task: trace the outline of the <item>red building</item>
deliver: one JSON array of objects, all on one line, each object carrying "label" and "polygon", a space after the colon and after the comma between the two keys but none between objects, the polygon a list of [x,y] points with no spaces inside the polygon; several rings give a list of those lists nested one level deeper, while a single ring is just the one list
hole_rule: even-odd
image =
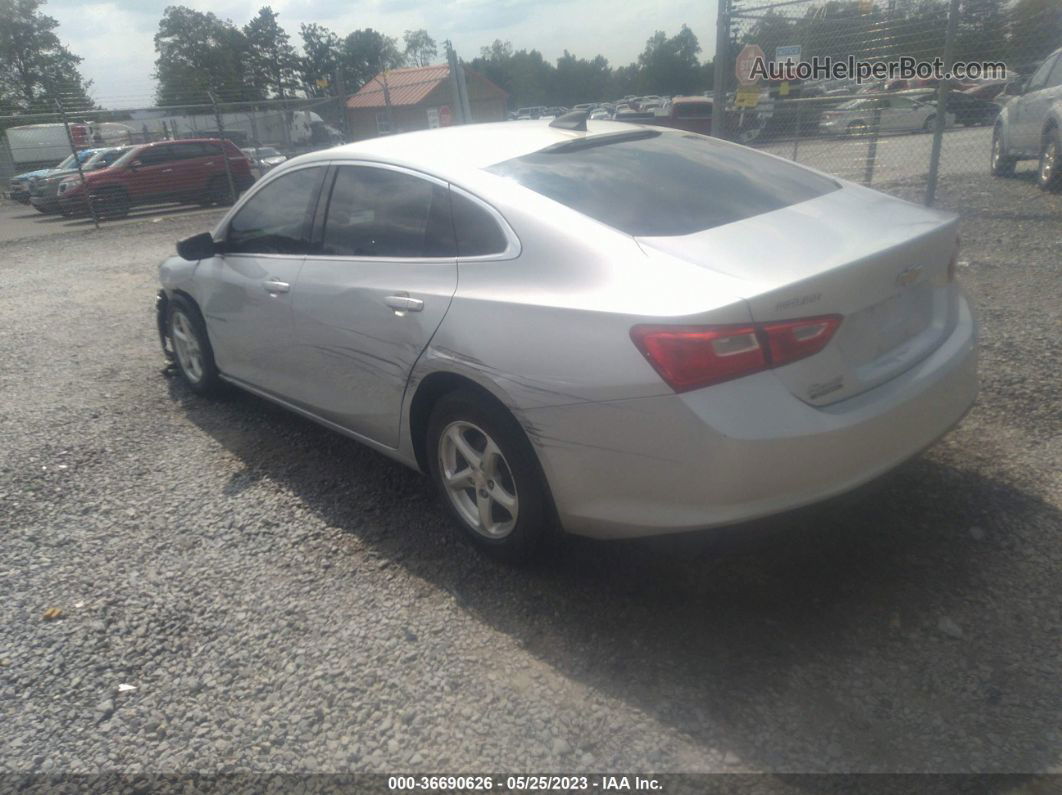
[{"label": "red building", "polygon": [[[380,73],[347,100],[348,127],[353,141],[387,134],[446,126],[456,113],[448,65],[394,69]],[[506,119],[507,93],[487,78],[466,67],[464,71],[473,122],[501,121]]]}]

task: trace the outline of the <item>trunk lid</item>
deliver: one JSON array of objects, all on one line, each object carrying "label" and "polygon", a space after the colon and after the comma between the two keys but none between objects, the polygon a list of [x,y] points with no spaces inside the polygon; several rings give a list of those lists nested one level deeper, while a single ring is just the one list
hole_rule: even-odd
[{"label": "trunk lid", "polygon": [[955,216],[908,203],[862,187],[850,185],[812,200],[691,235],[638,238],[641,244],[733,277],[745,285],[742,295],[757,323],[834,314],[844,318],[827,347],[815,355],[772,370],[798,399],[819,407],[856,395],[903,373],[934,350],[951,332],[957,319],[957,288],[948,278],[949,263],[956,250],[958,221]]}]

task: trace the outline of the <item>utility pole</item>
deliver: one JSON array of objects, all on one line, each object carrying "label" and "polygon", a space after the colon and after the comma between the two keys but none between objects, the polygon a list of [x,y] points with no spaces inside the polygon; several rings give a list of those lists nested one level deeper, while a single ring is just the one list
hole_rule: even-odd
[{"label": "utility pole", "polygon": [[463,124],[470,120],[465,118],[465,109],[458,70],[459,65],[450,40],[445,41],[451,88],[453,111],[453,117],[458,124]]},{"label": "utility pole", "polygon": [[[930,157],[925,206],[933,206],[939,174],[939,165],[947,112],[946,101],[950,87],[942,78],[938,85],[935,123]],[[954,49],[960,5],[959,0],[951,0],[945,36],[943,67],[947,73],[953,65]]]},{"label": "utility pole", "polygon": [[725,71],[729,62],[728,53],[730,26],[730,0],[717,0],[718,4],[717,15],[716,47],[713,65],[713,99],[711,132],[714,137],[721,138],[725,137],[726,96],[726,80]]},{"label": "utility pole", "polygon": [[221,115],[219,111],[216,97],[213,91],[208,91],[208,95],[211,101],[217,127],[219,134],[221,153],[225,168],[230,194],[230,199],[234,204],[236,200],[236,191],[234,182],[231,171],[231,167],[228,152],[225,146],[225,140],[223,135],[224,129]]},{"label": "utility pole", "polygon": [[75,144],[74,144],[65,110],[60,100],[56,99],[55,103],[61,117],[75,163],[84,194],[85,200],[94,223],[95,228],[99,230],[99,220],[90,194],[89,185],[86,183],[82,166]]}]

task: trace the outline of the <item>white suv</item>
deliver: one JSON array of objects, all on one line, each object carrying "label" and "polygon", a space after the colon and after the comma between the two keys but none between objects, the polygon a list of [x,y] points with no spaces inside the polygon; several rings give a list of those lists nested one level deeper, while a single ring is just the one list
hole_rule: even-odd
[{"label": "white suv", "polygon": [[1016,96],[1002,108],[994,128],[991,158],[991,173],[997,176],[1011,176],[1018,160],[1039,159],[1037,182],[1045,190],[1058,190],[1062,185],[1060,178],[1062,171],[1062,77],[1062,48],[1049,55],[1020,90],[1020,95]]}]

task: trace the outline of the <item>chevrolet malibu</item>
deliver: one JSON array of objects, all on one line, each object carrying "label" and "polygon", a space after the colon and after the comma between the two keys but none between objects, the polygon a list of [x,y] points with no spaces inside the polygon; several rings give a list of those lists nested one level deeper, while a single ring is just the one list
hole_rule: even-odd
[{"label": "chevrolet malibu", "polygon": [[162,345],[191,391],[206,394],[228,383],[278,403],[431,476],[447,509],[472,541],[502,558],[517,559],[530,555],[549,527],[600,538],[695,530],[765,516],[834,496],[873,479],[921,451],[960,420],[977,394],[974,318],[956,280],[957,219],[735,144],[689,133],[570,116],[555,120],[476,125],[397,135],[304,155],[271,171],[209,232],[180,242],[178,256],[162,263],[157,312]]}]

